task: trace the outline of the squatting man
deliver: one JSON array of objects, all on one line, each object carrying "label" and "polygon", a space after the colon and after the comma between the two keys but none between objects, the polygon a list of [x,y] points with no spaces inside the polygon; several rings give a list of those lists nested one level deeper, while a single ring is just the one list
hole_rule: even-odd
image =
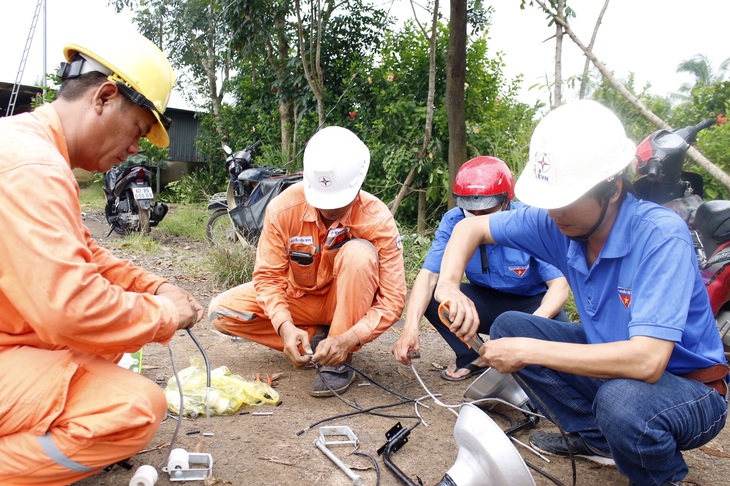
[{"label": "squatting man", "polygon": [[466,339],[474,335],[480,323],[472,302],[458,289],[467,260],[479,245],[496,243],[520,249],[557,267],[567,276],[582,323],[566,323],[518,312],[506,312],[496,319],[490,331],[491,339],[481,349],[481,357],[500,372],[514,373],[534,405],[549,417],[554,417],[568,435],[568,443],[558,434],[536,432],[529,438],[532,445],[545,453],[567,456],[569,452],[601,463],[613,464],[636,485],[679,484],[689,471],[680,451],[697,448],[715,437],[724,427],[727,411],[727,366],[723,347],[685,222],[669,209],[633,197],[625,170],[634,157],[635,145],[626,136],[621,122],[610,110],[593,101],[583,100],[558,107],[539,122],[531,139],[529,161],[516,184],[516,196],[531,207],[467,219],[457,225],[445,251],[435,295],[438,302],[451,301],[452,330]]}]

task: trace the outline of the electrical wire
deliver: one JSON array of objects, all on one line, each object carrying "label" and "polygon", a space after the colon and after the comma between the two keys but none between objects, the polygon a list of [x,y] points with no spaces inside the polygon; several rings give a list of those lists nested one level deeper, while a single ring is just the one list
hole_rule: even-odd
[{"label": "electrical wire", "polygon": [[[178,373],[171,345],[168,342],[167,346],[175,379],[178,386],[179,396],[180,400],[179,407],[180,412],[177,416],[175,429],[168,448],[168,452],[159,464],[158,463],[157,469],[161,469],[166,462],[168,461],[177,439],[182,418],[182,414],[184,403],[184,397],[181,383],[180,382]],[[168,412],[168,417],[172,417]]]},{"label": "electrical wire", "polygon": [[[156,467],[160,470],[168,460],[177,440],[182,419],[184,406],[184,396],[182,386],[177,369],[173,351],[169,342],[167,345],[174,377],[177,385],[180,399],[178,416],[175,420],[177,421],[175,429],[168,448],[168,452],[161,462]],[[203,347],[192,332],[190,328],[185,329],[202,354],[206,365],[207,389],[209,390],[211,386],[211,372],[209,359]],[[206,415],[209,419],[210,416],[208,408],[208,393],[206,393]],[[168,412],[168,418],[172,416]]]},{"label": "electrical wire", "polygon": [[567,446],[571,463],[572,473],[572,485],[576,486],[577,482],[577,473],[575,457],[570,443],[567,439],[567,435],[557,419],[547,406],[531,388],[517,373],[513,373],[513,376],[521,387],[534,398],[543,409],[547,415],[547,419],[551,421],[555,425],[556,425]]},{"label": "electrical wire", "polygon": [[[348,417],[365,413],[369,413],[373,410],[391,408],[414,402],[412,400],[396,403],[376,406],[351,412],[333,416],[320,420],[311,424],[297,432],[296,435],[299,436],[311,429],[323,423],[342,418]],[[397,416],[379,415],[381,416],[393,418],[419,418],[412,416]]]},{"label": "electrical wire", "polygon": [[[339,394],[333,390],[327,381],[323,379],[323,381],[330,391],[344,403],[357,411],[328,417],[313,423],[298,431],[295,435],[299,436],[311,429],[323,423],[342,418],[366,413],[377,416],[388,418],[412,418],[417,419],[426,426],[428,426],[423,420],[416,409],[416,416],[410,415],[394,415],[377,413],[373,413],[374,410],[378,410],[400,406],[412,403],[417,407],[419,405],[429,408],[427,405],[421,402],[427,397],[422,397],[415,399],[408,397],[387,388],[371,378],[366,374],[349,364],[344,365],[358,373],[371,383],[385,391],[398,397],[404,401],[391,404],[375,406],[368,408],[363,408],[357,404],[346,400]],[[321,371],[318,365],[314,364],[317,370],[321,377]],[[431,395],[430,398],[437,399],[435,395]]]},{"label": "electrical wire", "polygon": [[[479,403],[501,403],[521,412],[526,415],[532,415],[541,418],[546,418],[539,413],[519,407],[510,402],[497,398],[482,398],[469,403],[476,405]],[[453,413],[458,417],[458,414],[452,409],[459,408],[464,404],[449,405],[442,402],[433,395],[427,387],[412,363],[411,368],[418,381],[431,398],[433,398],[435,403],[447,409]],[[523,447],[544,460],[550,461],[533,448],[511,436],[508,436],[512,441]],[[576,484],[575,460],[571,453],[573,472],[573,486]],[[549,479],[554,480],[551,476],[533,465],[528,465]],[[537,399],[546,411],[548,409],[545,404]],[[532,395],[535,395],[526,384],[523,385],[529,390]],[[555,480],[558,485],[565,486],[559,481]],[[557,423],[553,417],[547,419]],[[523,383],[525,381],[519,380]]]},{"label": "electrical wire", "polygon": [[377,462],[375,458],[371,455],[363,452],[357,451],[356,451],[352,454],[366,457],[371,460],[372,464],[373,463],[376,474],[376,486],[380,486],[380,470]]},{"label": "electrical wire", "polygon": [[448,405],[442,402],[434,395],[432,393],[425,384],[418,373],[414,365],[411,363],[411,369],[416,377],[418,381],[429,396],[433,399],[436,404],[441,406],[447,409],[451,412],[458,417],[458,413],[452,409],[456,408],[460,408],[462,404],[454,405]]}]

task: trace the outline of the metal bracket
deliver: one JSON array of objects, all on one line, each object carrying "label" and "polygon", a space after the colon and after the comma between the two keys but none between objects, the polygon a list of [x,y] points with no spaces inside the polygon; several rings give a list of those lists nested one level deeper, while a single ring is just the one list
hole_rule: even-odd
[{"label": "metal bracket", "polygon": [[[359,440],[349,426],[324,426],[320,428],[320,440],[326,445],[337,445],[350,444],[357,448],[359,445]],[[345,437],[348,439],[333,439],[336,437]]]},{"label": "metal bracket", "polygon": [[[211,455],[206,453],[189,453],[188,457],[189,469],[180,469],[168,470],[167,466],[163,467],[162,470],[170,475],[170,481],[181,481],[204,480],[212,476],[213,459]],[[199,468],[192,468],[193,464],[204,465]]]},{"label": "metal bracket", "polygon": [[320,437],[313,444],[319,449],[334,463],[353,480],[354,486],[359,486],[363,484],[363,478],[353,471],[336,456],[327,446],[330,445],[353,445],[356,449],[359,445],[359,440],[351,429],[345,426],[320,427]]},{"label": "metal bracket", "polygon": [[412,486],[422,486],[422,480],[417,476],[418,483],[413,482],[409,477],[394,464],[390,458],[390,454],[396,452],[404,445],[408,442],[408,437],[410,434],[411,429],[404,429],[399,421],[396,425],[386,432],[387,443],[380,447],[377,451],[378,455],[382,456],[384,462],[405,485]]}]

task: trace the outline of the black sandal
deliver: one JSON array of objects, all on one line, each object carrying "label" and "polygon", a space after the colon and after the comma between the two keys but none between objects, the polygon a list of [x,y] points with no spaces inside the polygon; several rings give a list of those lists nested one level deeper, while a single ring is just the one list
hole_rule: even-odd
[{"label": "black sandal", "polygon": [[487,370],[490,366],[481,367],[473,363],[469,363],[463,367],[455,369],[455,373],[461,369],[469,370],[469,373],[457,378],[449,376],[446,369],[442,370],[440,374],[442,379],[449,381],[456,382],[463,381]]}]

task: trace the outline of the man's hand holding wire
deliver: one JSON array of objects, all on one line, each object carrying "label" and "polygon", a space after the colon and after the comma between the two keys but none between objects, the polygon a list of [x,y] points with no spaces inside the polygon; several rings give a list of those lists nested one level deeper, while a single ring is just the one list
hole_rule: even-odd
[{"label": "man's hand holding wire", "polygon": [[[286,321],[279,327],[279,334],[283,341],[283,352],[288,361],[296,368],[302,368],[309,363],[313,354],[307,331],[297,327],[290,321]],[[303,354],[299,351],[301,346]]]},{"label": "man's hand holding wire", "polygon": [[191,294],[179,287],[169,283],[164,283],[156,290],[155,295],[167,298],[173,302],[178,312],[179,318],[178,329],[184,329],[192,327],[203,318],[204,314],[203,308]]}]

